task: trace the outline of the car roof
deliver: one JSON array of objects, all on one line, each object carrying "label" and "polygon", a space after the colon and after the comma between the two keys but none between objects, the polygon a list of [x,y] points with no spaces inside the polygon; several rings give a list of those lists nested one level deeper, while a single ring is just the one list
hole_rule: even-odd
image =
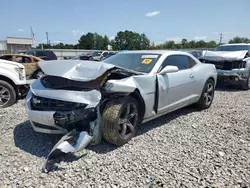
[{"label": "car roof", "polygon": [[219,46],[231,46],[244,45],[250,45],[250,43],[234,43],[230,44],[224,44]]},{"label": "car roof", "polygon": [[29,49],[31,50],[27,50],[26,52],[31,51],[51,51],[53,50],[41,49]]},{"label": "car roof", "polygon": [[144,53],[155,54],[164,55],[162,54],[167,55],[191,55],[187,52],[174,50],[125,50],[127,51],[122,51],[118,53]]},{"label": "car roof", "polygon": [[0,56],[20,56],[27,57],[31,57],[31,55],[23,54],[1,54]]},{"label": "car roof", "polygon": [[41,61],[44,60],[40,58],[35,56],[24,54],[1,54],[0,56],[15,56],[28,57],[33,57],[33,58]]}]

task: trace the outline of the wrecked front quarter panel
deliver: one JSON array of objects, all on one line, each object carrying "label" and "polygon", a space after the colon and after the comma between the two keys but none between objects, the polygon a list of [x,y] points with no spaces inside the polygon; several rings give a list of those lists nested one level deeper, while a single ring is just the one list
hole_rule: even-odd
[{"label": "wrecked front quarter panel", "polygon": [[156,75],[154,74],[146,74],[144,75],[139,75],[133,76],[119,80],[108,80],[104,87],[109,93],[117,92],[126,93],[133,93],[137,88],[144,101],[145,105],[145,113],[144,118],[150,117],[155,114],[154,108],[155,102],[156,82]]},{"label": "wrecked front quarter panel", "polygon": [[211,61],[217,61],[215,62],[224,61],[239,61],[243,60],[249,51],[245,50],[239,51],[213,51],[205,50],[207,51],[203,51],[201,56],[198,58],[201,59]]}]

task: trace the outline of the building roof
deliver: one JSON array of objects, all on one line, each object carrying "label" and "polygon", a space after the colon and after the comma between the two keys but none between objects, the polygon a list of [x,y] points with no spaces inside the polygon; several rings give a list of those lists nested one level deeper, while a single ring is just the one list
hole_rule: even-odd
[{"label": "building roof", "polygon": [[30,38],[25,38],[11,37],[7,37],[7,44],[16,44],[29,45],[33,45],[33,40]]}]

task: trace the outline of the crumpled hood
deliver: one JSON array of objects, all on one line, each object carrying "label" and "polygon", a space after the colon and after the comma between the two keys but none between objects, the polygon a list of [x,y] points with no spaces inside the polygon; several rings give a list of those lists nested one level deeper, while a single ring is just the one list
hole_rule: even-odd
[{"label": "crumpled hood", "polygon": [[47,75],[62,77],[72,80],[79,81],[88,81],[93,80],[99,77],[105,73],[107,71],[115,67],[115,65],[108,64],[106,63],[89,61],[73,60],[55,60],[51,61],[47,61],[39,62],[39,65],[43,72]]},{"label": "crumpled hood", "polygon": [[6,60],[2,60],[1,58],[0,62],[1,64],[5,64],[17,66],[20,68],[23,68],[24,70],[24,65],[23,65],[20,63],[15,62]]},{"label": "crumpled hood", "polygon": [[247,50],[239,51],[211,51],[205,50],[207,51],[204,51],[199,59],[202,59],[210,61],[239,61],[243,60],[248,52]]}]

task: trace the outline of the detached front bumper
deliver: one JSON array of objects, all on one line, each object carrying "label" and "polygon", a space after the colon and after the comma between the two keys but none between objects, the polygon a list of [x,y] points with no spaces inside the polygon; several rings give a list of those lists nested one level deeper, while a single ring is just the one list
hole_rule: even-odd
[{"label": "detached front bumper", "polygon": [[[33,128],[36,132],[38,132],[50,134],[64,134],[73,129],[76,128],[75,125],[78,122],[83,120],[85,121],[89,121],[95,119],[97,114],[95,108],[84,108],[87,106],[85,105],[77,109],[67,110],[46,110],[46,108],[42,108],[38,109],[34,106],[34,98],[36,102],[49,104],[54,106],[55,102],[54,102],[50,99],[45,101],[40,101],[39,102],[40,98],[35,96],[30,92],[29,92],[26,98],[26,111],[28,115],[29,120]],[[62,105],[62,103],[57,102],[56,105]],[[64,105],[68,105],[68,103]]]},{"label": "detached front bumper", "polygon": [[67,129],[57,126],[54,121],[53,114],[56,112],[54,111],[36,111],[31,109],[31,104],[32,94],[33,93],[29,92],[26,98],[26,112],[28,116],[28,118],[31,124],[34,131],[43,133],[52,134],[64,134],[68,132]]},{"label": "detached front bumper", "polygon": [[217,70],[217,78],[219,82],[222,82],[235,85],[241,85],[245,83],[246,83],[247,80],[249,75],[249,70],[247,69],[239,69],[235,70],[229,70],[231,71],[223,70]]}]

